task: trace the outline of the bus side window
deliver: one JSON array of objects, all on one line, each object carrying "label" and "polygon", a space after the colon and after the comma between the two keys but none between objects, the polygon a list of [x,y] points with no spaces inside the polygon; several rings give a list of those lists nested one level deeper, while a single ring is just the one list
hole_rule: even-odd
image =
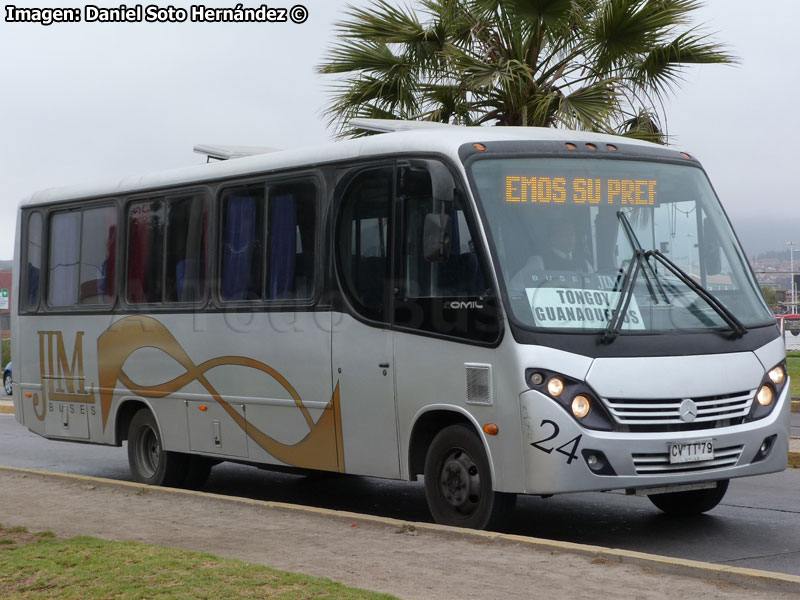
[{"label": "bus side window", "polygon": [[203,299],[205,292],[207,209],[207,202],[199,194],[168,198],[165,272],[164,285],[166,302],[197,302]]},{"label": "bus side window", "polygon": [[80,211],[55,213],[50,220],[48,293],[48,305],[56,307],[62,307],[77,304],[78,296],[78,274],[80,255],[81,215]]},{"label": "bus side window", "polygon": [[115,294],[116,223],[117,219],[116,208],[112,206],[68,211],[55,213],[50,220],[48,296],[48,305],[55,307],[65,307],[80,304],[110,304]]},{"label": "bus side window", "polygon": [[109,304],[115,296],[115,272],[117,236],[117,211],[114,206],[102,207],[83,211],[81,246],[79,300],[80,304]]},{"label": "bus side window", "polygon": [[[399,196],[403,198],[404,214],[403,262],[405,267],[404,298],[427,297],[433,298],[474,297],[482,295],[487,288],[460,200],[445,203],[444,207],[434,206],[430,178],[426,171],[401,168],[399,182]],[[443,210],[450,218],[450,249],[446,260],[439,262],[426,261],[423,250],[423,226],[427,214]]]},{"label": "bus side window", "polygon": [[221,240],[222,246],[220,270],[220,299],[229,302],[236,301],[259,300],[263,297],[264,273],[265,199],[265,190],[263,185],[252,185],[226,190],[222,199]]},{"label": "bus side window", "polygon": [[267,205],[267,263],[266,298],[272,300],[301,299],[313,297],[315,276],[317,187],[312,181],[297,181],[269,186]]},{"label": "bus side window", "polygon": [[163,248],[164,228],[164,199],[156,199],[130,204],[128,211],[128,247],[127,292],[128,301],[132,303],[147,303],[160,302],[162,298]]},{"label": "bus side window", "polygon": [[[466,211],[458,193],[453,200],[434,200],[430,173],[423,168],[399,167],[397,196],[403,212],[402,232],[399,231],[402,275],[400,293],[395,302],[394,324],[400,328],[422,331],[484,343],[493,343],[500,335],[497,302],[491,293],[468,223]],[[426,258],[424,246],[424,229],[426,217],[432,214],[447,214],[446,222],[449,226],[449,246],[441,260],[430,261]]]},{"label": "bus side window", "polygon": [[389,234],[391,230],[390,217],[392,204],[393,170],[390,166],[365,171],[357,175],[348,185],[340,208],[341,214],[338,224],[336,250],[344,290],[362,316],[376,320],[387,321],[385,311],[390,270]]},{"label": "bus side window", "polygon": [[24,297],[25,300],[24,305],[27,310],[34,311],[38,308],[40,296],[40,277],[42,260],[43,218],[41,212],[35,212],[30,215],[28,222],[27,265],[25,276],[26,280],[27,293]]}]

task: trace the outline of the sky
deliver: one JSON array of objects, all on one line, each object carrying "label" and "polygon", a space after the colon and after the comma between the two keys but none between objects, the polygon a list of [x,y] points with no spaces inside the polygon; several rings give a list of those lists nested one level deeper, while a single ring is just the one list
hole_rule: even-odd
[{"label": "sky", "polygon": [[[48,25],[9,23],[0,15],[0,186],[0,259],[12,258],[16,208],[21,200],[36,190],[201,163],[205,158],[191,152],[198,143],[266,146],[287,149],[329,141],[333,135],[322,115],[330,82],[313,71],[334,39],[332,24],[343,15],[347,3],[336,0],[302,0],[309,17],[304,23],[243,24],[161,23],[67,23]],[[689,68],[683,86],[667,104],[668,125],[673,144],[701,159],[749,255],[784,248],[787,241],[800,241],[800,185],[795,186],[800,71],[792,61],[800,54],[800,39],[794,28],[800,20],[800,3],[795,0],[764,0],[756,11],[751,0],[708,0],[696,18],[741,60],[738,66],[702,66]],[[55,3],[19,1],[17,7],[84,7],[82,0]],[[290,8],[295,0],[280,0],[268,6]],[[205,4],[209,6],[235,6],[228,1]],[[119,6],[119,2],[95,2],[102,6]],[[192,3],[172,1],[172,6],[185,7]],[[353,0],[352,4],[367,5],[369,0]]]}]

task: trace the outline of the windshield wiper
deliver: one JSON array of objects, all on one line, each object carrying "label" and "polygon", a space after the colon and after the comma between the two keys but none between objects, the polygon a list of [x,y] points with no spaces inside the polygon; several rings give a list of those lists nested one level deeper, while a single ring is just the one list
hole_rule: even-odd
[{"label": "windshield wiper", "polygon": [[627,311],[633,296],[633,292],[639,273],[642,269],[642,261],[646,262],[645,252],[638,250],[634,250],[634,255],[629,264],[623,280],[618,301],[611,318],[604,332],[602,339],[602,343],[612,343],[619,335],[624,321],[624,317]]},{"label": "windshield wiper", "polygon": [[620,333],[624,322],[624,318],[632,299],[636,281],[640,271],[644,274],[646,285],[649,292],[655,303],[659,305],[659,298],[648,275],[649,271],[666,303],[669,304],[669,299],[655,271],[648,261],[648,253],[644,251],[627,217],[622,211],[618,211],[617,216],[633,250],[633,256],[624,277],[617,305],[605,330],[602,339],[603,343],[612,343]]},{"label": "windshield wiper", "polygon": [[[633,295],[636,279],[640,270],[650,270],[659,289],[668,304],[669,300],[655,271],[648,261],[651,256],[661,263],[683,283],[703,300],[723,319],[733,332],[735,337],[740,337],[747,333],[747,329],[730,310],[725,307],[720,301],[662,253],[657,250],[644,251],[637,238],[627,217],[622,211],[618,211],[617,215],[634,250],[634,258],[629,265],[625,276],[617,305],[602,338],[603,343],[612,343],[620,333],[624,322],[624,317],[627,311]],[[648,288],[654,299],[659,302],[648,279]]]},{"label": "windshield wiper", "polygon": [[726,323],[731,329],[736,337],[741,337],[749,331],[735,315],[707,290],[693,279],[677,265],[658,250],[651,250],[646,253],[645,260],[651,256],[660,262],[678,278],[682,282],[693,291],[711,307]]},{"label": "windshield wiper", "polygon": [[630,222],[623,211],[618,211],[617,216],[631,245],[634,250],[634,254],[640,253],[642,256],[639,260],[644,270],[644,274],[649,293],[657,305],[659,302],[658,297],[655,292],[647,272],[649,271],[653,279],[656,283],[665,303],[670,304],[669,298],[665,291],[655,270],[647,260],[647,255],[639,241]]}]

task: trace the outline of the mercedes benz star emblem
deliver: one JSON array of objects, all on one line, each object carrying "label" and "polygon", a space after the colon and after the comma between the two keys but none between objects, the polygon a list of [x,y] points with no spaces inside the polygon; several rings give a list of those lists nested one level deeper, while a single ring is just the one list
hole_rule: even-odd
[{"label": "mercedes benz star emblem", "polygon": [[692,422],[696,419],[698,412],[697,406],[695,402],[691,399],[684,399],[681,404],[679,409],[680,415],[680,419],[685,422]]}]

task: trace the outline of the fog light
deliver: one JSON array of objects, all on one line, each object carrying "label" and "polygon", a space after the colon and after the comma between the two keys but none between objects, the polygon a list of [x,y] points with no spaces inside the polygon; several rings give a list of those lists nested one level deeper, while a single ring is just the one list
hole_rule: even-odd
[{"label": "fog light", "polygon": [[547,385],[547,389],[549,394],[554,397],[558,397],[563,393],[564,389],[564,382],[561,378],[553,377],[548,381]]},{"label": "fog light", "polygon": [[530,375],[530,383],[535,386],[538,386],[542,384],[544,380],[544,375],[540,373],[536,372]]},{"label": "fog light", "polygon": [[591,406],[589,398],[583,395],[577,395],[573,400],[571,405],[574,416],[579,419],[583,419],[589,414]]},{"label": "fog light", "polygon": [[779,365],[768,372],[769,379],[776,385],[781,385],[785,381],[786,375],[785,371],[782,366]]},{"label": "fog light", "polygon": [[590,455],[587,459],[587,463],[589,467],[593,469],[597,466],[598,462],[596,455]]},{"label": "fog light", "polygon": [[765,440],[762,444],[760,449],[760,453],[763,454],[764,454],[768,451],[770,444]]},{"label": "fog light", "polygon": [[757,395],[757,399],[760,405],[764,406],[764,407],[768,406],[773,402],[774,396],[773,390],[770,386],[765,384],[759,390]]}]

